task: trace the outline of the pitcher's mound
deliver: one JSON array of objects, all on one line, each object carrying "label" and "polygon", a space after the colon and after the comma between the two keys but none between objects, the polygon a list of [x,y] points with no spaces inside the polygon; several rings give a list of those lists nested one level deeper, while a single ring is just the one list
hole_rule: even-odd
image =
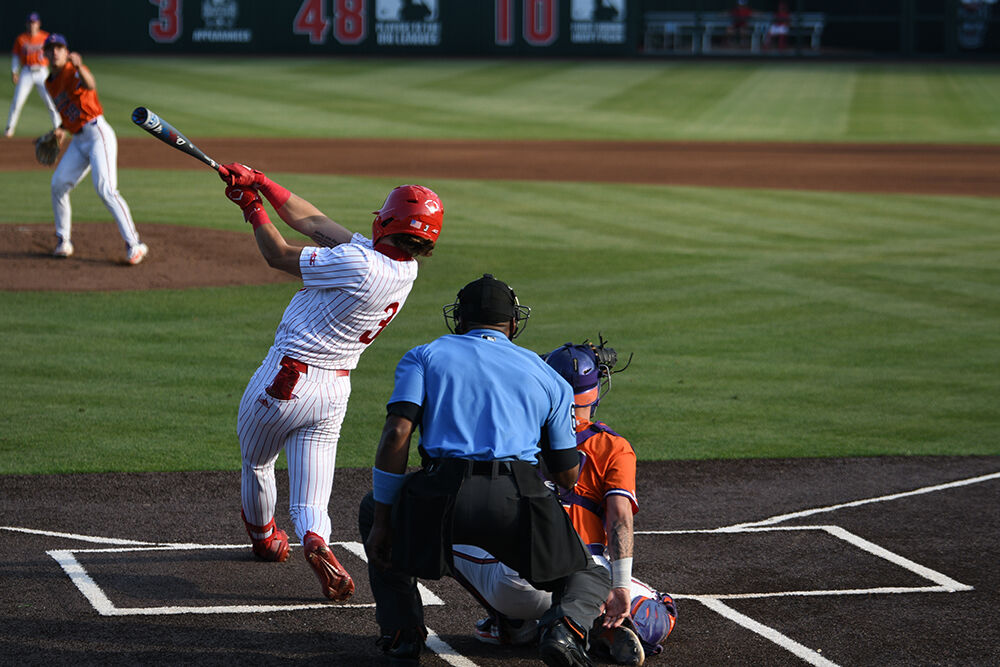
[{"label": "pitcher's mound", "polygon": [[125,246],[114,223],[74,223],[72,240],[75,252],[70,258],[56,258],[51,255],[57,241],[52,224],[0,224],[0,289],[18,291],[32,290],[51,291],[97,291],[167,289],[273,283],[294,281],[293,276],[269,267],[260,254],[250,231],[228,231],[170,225],[139,224],[142,241],[149,246],[149,255],[140,265],[132,266],[125,264]]}]

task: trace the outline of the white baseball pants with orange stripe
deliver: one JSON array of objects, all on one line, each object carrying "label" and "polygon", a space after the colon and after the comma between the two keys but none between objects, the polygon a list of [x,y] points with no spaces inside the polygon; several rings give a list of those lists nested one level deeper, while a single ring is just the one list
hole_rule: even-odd
[{"label": "white baseball pants with orange stripe", "polygon": [[[511,619],[539,619],[552,604],[552,593],[535,589],[515,571],[481,548],[472,545],[456,544],[453,548],[454,567],[483,597],[493,609]],[[656,598],[657,592],[642,581],[632,578],[630,588],[630,597],[643,596]],[[592,559],[610,571],[611,565],[607,557],[591,554]]]},{"label": "white baseball pants with orange stripe", "polygon": [[128,248],[132,248],[140,242],[128,205],[118,191],[117,174],[117,138],[111,127],[101,115],[83,126],[79,133],[75,134],[60,161],[52,177],[51,186],[52,203],[55,219],[56,234],[63,240],[71,240],[72,211],[70,200],[70,193],[90,171],[96,192],[116,222],[120,233]]},{"label": "white baseball pants with orange stripe", "polygon": [[258,526],[266,525],[274,516],[276,501],[275,463],[281,451],[285,450],[289,471],[289,513],[300,543],[307,532],[314,532],[329,541],[332,528],[328,510],[334,475],[337,445],[351,390],[350,376],[313,367],[293,378],[281,366],[282,353],[273,347],[248,384],[240,404],[237,426],[242,456],[242,475],[241,492],[242,508],[247,521]]},{"label": "white baseball pants with orange stripe", "polygon": [[36,88],[45,105],[54,128],[59,126],[61,122],[60,115],[45,87],[45,81],[49,74],[49,69],[45,66],[23,66],[20,70],[19,76],[11,103],[6,129],[12,131],[16,128],[23,108],[30,94],[32,87]]}]

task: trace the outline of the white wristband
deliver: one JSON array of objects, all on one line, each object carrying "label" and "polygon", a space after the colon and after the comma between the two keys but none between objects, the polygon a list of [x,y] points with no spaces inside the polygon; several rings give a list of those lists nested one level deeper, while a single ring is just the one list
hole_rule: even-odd
[{"label": "white wristband", "polygon": [[629,588],[631,583],[631,579],[633,560],[632,556],[611,561],[612,588]]}]

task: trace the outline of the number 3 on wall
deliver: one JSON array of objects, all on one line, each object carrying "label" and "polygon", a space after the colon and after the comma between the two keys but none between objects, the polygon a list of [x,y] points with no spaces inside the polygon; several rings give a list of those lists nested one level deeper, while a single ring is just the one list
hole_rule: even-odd
[{"label": "number 3 on wall", "polygon": [[181,16],[182,0],[149,0],[150,4],[156,5],[158,9],[158,17],[149,22],[149,34],[156,43],[171,43],[177,40],[182,34]]},{"label": "number 3 on wall", "polygon": [[387,306],[383,311],[387,313],[387,317],[380,321],[377,329],[373,334],[371,330],[365,331],[359,338],[359,340],[367,345],[372,343],[375,339],[393,319],[399,308],[399,302],[393,302]]}]

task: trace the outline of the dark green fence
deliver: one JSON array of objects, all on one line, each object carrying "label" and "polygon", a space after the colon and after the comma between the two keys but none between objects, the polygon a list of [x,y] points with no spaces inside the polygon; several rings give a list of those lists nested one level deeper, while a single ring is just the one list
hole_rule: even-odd
[{"label": "dark green fence", "polygon": [[777,30],[779,0],[747,0],[753,13],[744,29],[734,30],[730,12],[738,0],[87,0],[47,0],[43,1],[5,0],[0,8],[0,35],[12,43],[29,11],[41,12],[44,30],[65,33],[72,48],[93,52],[165,53],[340,54],[568,57],[673,56],[799,56],[854,57],[876,55],[903,56],[996,57],[1000,52],[1000,9],[994,0],[789,0],[787,28]]}]

